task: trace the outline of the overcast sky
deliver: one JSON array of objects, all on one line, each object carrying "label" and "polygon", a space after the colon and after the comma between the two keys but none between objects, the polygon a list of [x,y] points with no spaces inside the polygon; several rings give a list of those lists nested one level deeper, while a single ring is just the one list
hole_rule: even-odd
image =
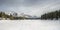
[{"label": "overcast sky", "polygon": [[0,11],[9,11],[7,12],[13,11],[19,13],[25,13],[26,14],[39,16],[44,13],[54,11],[58,9],[60,9],[60,0],[0,0]]}]

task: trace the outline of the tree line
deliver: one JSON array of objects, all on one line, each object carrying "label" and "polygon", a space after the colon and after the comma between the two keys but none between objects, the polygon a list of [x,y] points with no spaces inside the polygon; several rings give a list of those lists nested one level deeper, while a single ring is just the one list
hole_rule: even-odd
[{"label": "tree line", "polygon": [[54,19],[58,20],[60,17],[60,10],[57,11],[46,13],[42,15],[41,14],[41,19],[49,19],[53,20]]},{"label": "tree line", "polygon": [[10,15],[5,14],[5,12],[0,12],[0,18],[5,18],[7,20],[8,17],[11,21],[12,20],[23,19],[25,18],[23,17],[14,17],[14,16],[10,14]]}]

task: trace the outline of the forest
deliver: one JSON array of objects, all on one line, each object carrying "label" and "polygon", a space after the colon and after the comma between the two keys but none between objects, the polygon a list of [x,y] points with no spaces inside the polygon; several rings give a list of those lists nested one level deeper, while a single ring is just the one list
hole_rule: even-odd
[{"label": "forest", "polygon": [[41,19],[46,19],[44,20],[48,19],[52,19],[50,20],[56,19],[57,21],[60,17],[60,10],[56,11],[58,10],[51,12],[43,14],[42,16],[41,14]]},{"label": "forest", "polygon": [[5,12],[0,12],[0,19],[1,17],[0,21],[2,18],[6,18],[4,19],[7,20],[7,18],[11,20],[23,19],[25,18],[23,17],[14,17],[14,16],[10,14],[10,15],[5,14]]}]

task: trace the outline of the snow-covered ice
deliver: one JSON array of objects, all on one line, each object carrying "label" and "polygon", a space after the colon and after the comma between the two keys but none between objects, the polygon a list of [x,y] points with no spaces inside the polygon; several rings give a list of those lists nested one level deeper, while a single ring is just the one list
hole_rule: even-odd
[{"label": "snow-covered ice", "polygon": [[0,30],[60,30],[60,20],[0,20]]}]

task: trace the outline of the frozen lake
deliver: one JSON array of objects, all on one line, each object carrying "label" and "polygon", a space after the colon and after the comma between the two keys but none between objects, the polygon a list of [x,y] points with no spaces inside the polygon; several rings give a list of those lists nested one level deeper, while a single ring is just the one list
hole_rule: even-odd
[{"label": "frozen lake", "polygon": [[60,20],[0,20],[0,30],[60,30]]}]

